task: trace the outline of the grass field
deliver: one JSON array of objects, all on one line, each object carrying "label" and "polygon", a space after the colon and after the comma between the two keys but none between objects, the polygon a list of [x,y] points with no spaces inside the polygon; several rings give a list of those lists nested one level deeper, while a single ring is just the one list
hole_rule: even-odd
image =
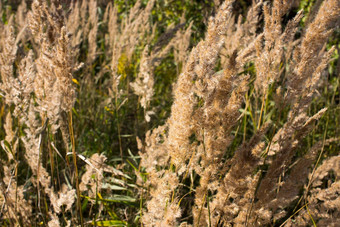
[{"label": "grass field", "polygon": [[119,0],[115,1],[95,0],[30,0],[14,1],[2,0],[0,6],[0,160],[0,226],[249,226],[337,226],[340,221],[340,96],[339,92],[340,72],[340,0],[225,0]]}]

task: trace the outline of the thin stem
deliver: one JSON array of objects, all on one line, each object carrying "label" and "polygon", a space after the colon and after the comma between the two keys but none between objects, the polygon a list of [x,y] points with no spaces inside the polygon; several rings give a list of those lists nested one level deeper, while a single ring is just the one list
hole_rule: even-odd
[{"label": "thin stem", "polygon": [[72,146],[72,150],[73,160],[75,171],[76,188],[77,196],[77,208],[80,216],[80,220],[81,226],[84,226],[83,221],[81,206],[80,194],[79,183],[79,179],[77,164],[77,157],[75,149],[75,141],[73,131],[72,113],[70,110],[69,115],[69,129],[71,142]]},{"label": "thin stem", "polygon": [[120,155],[123,161],[123,154],[122,147],[121,134],[120,123],[119,119],[118,104],[118,100],[117,95],[118,97],[118,92],[117,90],[115,97],[115,106],[117,122],[118,139],[119,143]]},{"label": "thin stem", "polygon": [[267,95],[265,95],[262,97],[262,101],[260,114],[257,126],[257,130],[259,129],[261,124],[263,112],[264,110],[265,104],[267,97]]}]

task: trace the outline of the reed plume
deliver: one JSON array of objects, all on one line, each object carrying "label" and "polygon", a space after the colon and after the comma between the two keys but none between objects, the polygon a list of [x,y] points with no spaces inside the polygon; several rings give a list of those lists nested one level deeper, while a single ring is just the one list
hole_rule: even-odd
[{"label": "reed plume", "polygon": [[[171,165],[158,170],[147,168],[150,172],[151,198],[147,203],[147,212],[143,220],[146,225],[159,226],[168,219],[166,214],[167,208],[174,207],[174,203],[178,203],[177,208],[172,212],[179,216],[182,186],[177,182],[184,182],[187,176],[198,176],[200,182],[193,191],[195,199],[191,209],[194,226],[216,225],[267,225],[282,219],[288,215],[284,209],[294,203],[301,188],[306,181],[308,169],[314,162],[316,157],[315,153],[320,149],[320,143],[316,144],[295,166],[302,172],[289,168],[303,140],[314,127],[316,122],[324,115],[327,109],[322,109],[313,116],[309,117],[306,111],[311,104],[323,71],[330,59],[333,48],[326,52],[323,47],[339,19],[339,1],[326,1],[322,3],[312,22],[308,24],[302,38],[295,38],[299,23],[303,16],[302,11],[298,12],[283,29],[282,18],[294,6],[291,1],[274,1],[271,7],[268,2],[258,1],[254,2],[243,23],[241,16],[236,20],[231,11],[234,1],[225,1],[214,18],[210,20],[205,40],[199,43],[192,51],[175,86],[171,116],[168,121],[162,144],[144,148],[146,153],[143,158],[153,159],[156,147],[163,155],[165,146],[168,152],[164,160],[170,159]],[[281,109],[290,107],[285,124],[279,129],[270,119],[262,117],[262,107],[259,115],[255,114],[253,136],[244,142],[232,153],[230,159],[225,156],[234,140],[233,131],[244,115],[238,111],[244,105],[245,97],[249,90],[249,76],[243,71],[248,63],[255,64],[256,74],[254,80],[255,98],[264,105],[270,97],[268,92],[275,88],[278,93],[282,92],[282,87],[276,87],[278,82],[285,85],[285,92],[281,100]],[[264,27],[263,32],[259,32],[261,7],[263,7]],[[169,201],[162,212],[155,206],[161,201]],[[221,58],[223,71],[215,72],[214,67]],[[264,140],[268,131],[274,132],[269,142]],[[261,168],[268,165],[267,173],[262,173]],[[168,225],[174,226],[180,223],[171,220]],[[322,145],[338,140],[329,138]],[[141,162],[146,166],[150,166],[147,159]],[[298,184],[291,183],[296,179],[300,179]],[[314,66],[307,69],[307,63]],[[289,69],[282,67],[289,64]],[[315,34],[322,32],[321,37]]]},{"label": "reed plume", "polygon": [[[204,1],[114,1],[94,0],[70,1],[14,0],[0,2],[0,127],[0,222],[5,226],[29,226],[33,225],[60,226],[114,225],[175,226],[336,226],[340,219],[339,200],[339,107],[339,40],[340,0],[307,1],[303,0]],[[200,39],[206,26],[205,38]]]}]

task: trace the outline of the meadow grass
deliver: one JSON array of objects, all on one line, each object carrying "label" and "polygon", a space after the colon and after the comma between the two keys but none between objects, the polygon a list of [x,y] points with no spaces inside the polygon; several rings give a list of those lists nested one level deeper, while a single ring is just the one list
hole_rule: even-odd
[{"label": "meadow grass", "polygon": [[339,96],[340,65],[339,50],[340,0],[297,0],[249,1],[131,0],[21,1],[0,1],[0,124],[2,128],[0,132],[0,226],[264,226],[336,226],[340,221],[340,157]]}]

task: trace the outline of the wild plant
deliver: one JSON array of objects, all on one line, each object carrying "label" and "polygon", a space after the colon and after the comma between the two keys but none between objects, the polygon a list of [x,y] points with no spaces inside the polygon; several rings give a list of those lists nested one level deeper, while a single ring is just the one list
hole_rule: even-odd
[{"label": "wild plant", "polygon": [[[5,226],[131,226],[336,226],[339,221],[339,93],[339,48],[340,0],[313,1],[299,0],[210,1],[198,2],[188,0],[68,1],[0,1],[0,126],[0,223]],[[205,38],[198,40],[201,36],[206,22]]]},{"label": "wild plant", "polygon": [[[305,156],[299,157],[304,139],[314,128],[316,123],[326,112],[327,108],[322,109],[310,118],[307,114],[307,109],[311,106],[326,67],[335,48],[325,49],[325,45],[339,21],[339,1],[324,1],[316,10],[314,17],[306,26],[301,35],[297,37],[298,26],[303,16],[301,10],[283,27],[282,18],[293,6],[291,1],[274,1],[271,6],[268,2],[254,1],[244,21],[241,16],[236,20],[232,13],[233,1],[226,1],[221,6],[217,14],[209,23],[206,38],[193,49],[175,86],[171,115],[165,126],[147,134],[146,143],[143,149],[141,166],[145,166],[149,177],[147,183],[150,198],[146,201],[147,208],[142,220],[146,226],[167,226],[186,225],[181,219],[193,214],[193,226],[227,226],[231,225],[244,226],[249,225],[260,226],[291,222],[282,221],[290,216],[286,209],[294,204],[301,206],[301,199],[305,198],[304,205],[300,209],[310,210],[308,197],[310,185],[307,180],[310,168],[317,158],[317,153],[330,143],[338,140],[338,138],[324,139],[305,152]],[[317,222],[335,226],[337,215],[321,214],[319,205],[315,205],[315,210],[309,219],[305,217],[299,224],[304,225]],[[241,123],[247,125],[246,115],[250,115],[253,127],[250,137],[244,129],[243,142],[238,146],[234,145]],[[275,98],[277,108],[275,112],[278,118],[267,117],[269,99]],[[336,193],[337,182],[331,181],[329,193]],[[247,67],[255,65],[255,75],[249,75]],[[216,64],[222,62],[222,71],[215,72]],[[304,194],[298,203],[299,193],[305,184]],[[195,199],[182,205],[185,198],[190,196]],[[252,106],[258,107],[254,110],[248,109]],[[244,106],[243,113],[239,110]]]}]

